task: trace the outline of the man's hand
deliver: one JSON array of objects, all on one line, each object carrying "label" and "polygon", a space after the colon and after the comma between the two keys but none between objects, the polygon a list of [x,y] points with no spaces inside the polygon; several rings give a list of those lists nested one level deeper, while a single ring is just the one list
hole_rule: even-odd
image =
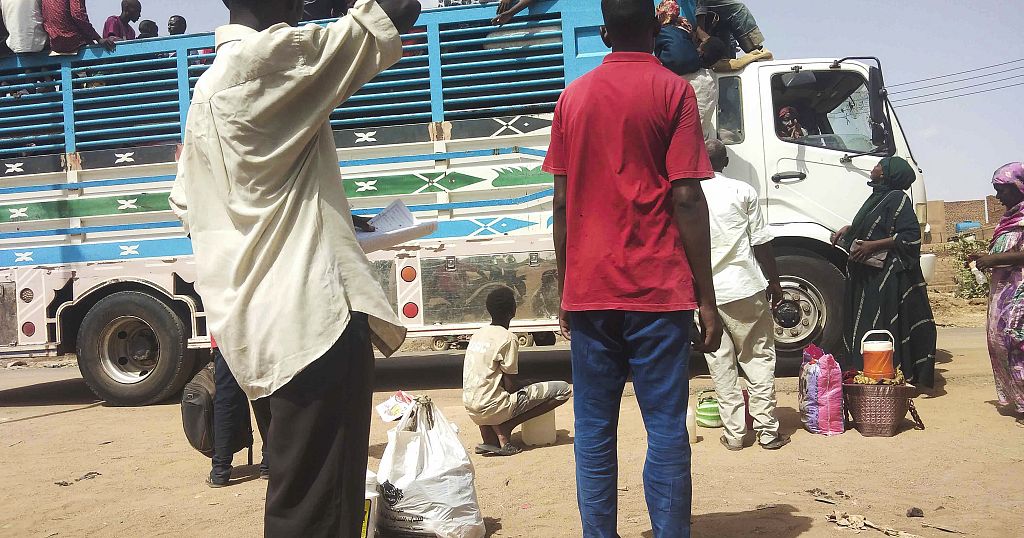
[{"label": "man's hand", "polygon": [[568,340],[571,340],[571,330],[570,326],[569,313],[563,309],[559,308],[559,325],[560,331],[563,337]]},{"label": "man's hand", "polygon": [[711,353],[717,351],[720,347],[723,334],[723,330],[716,306],[704,306],[699,309],[700,327],[701,327],[700,342],[694,345],[694,350],[703,353]]},{"label": "man's hand", "polygon": [[843,238],[850,228],[850,226],[845,226],[834,232],[831,236],[831,242],[833,246],[836,246]]},{"label": "man's hand", "polygon": [[114,52],[116,47],[116,40],[111,38],[103,38],[99,40],[98,39],[97,44],[101,46],[109,52]]},{"label": "man's hand", "polygon": [[776,308],[784,301],[784,291],[779,282],[771,282],[766,290],[766,296],[772,309]]},{"label": "man's hand", "polygon": [[511,21],[514,16],[514,13],[510,11],[503,11],[496,14],[498,15],[491,20],[492,24],[496,26],[502,26],[506,24]]},{"label": "man's hand", "polygon": [[354,226],[357,231],[370,232],[375,231],[375,227],[370,223],[370,219],[366,217],[356,215],[352,215],[352,219]]},{"label": "man's hand", "polygon": [[404,34],[409,32],[415,23],[421,11],[421,4],[416,0],[377,0],[378,4],[393,23],[399,34]]},{"label": "man's hand", "polygon": [[535,0],[500,0],[497,7],[496,16],[492,20],[492,24],[499,26],[506,24],[516,15],[530,6]]}]

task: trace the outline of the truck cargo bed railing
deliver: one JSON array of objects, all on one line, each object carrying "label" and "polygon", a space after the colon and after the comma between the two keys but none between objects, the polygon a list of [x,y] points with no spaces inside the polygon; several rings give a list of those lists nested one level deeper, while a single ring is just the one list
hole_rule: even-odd
[{"label": "truck cargo bed railing", "polygon": [[[583,0],[542,1],[504,27],[491,26],[494,5],[459,7],[424,11],[411,34],[403,36],[404,58],[372,81],[332,113],[330,121],[335,130],[550,112],[565,85],[593,66],[605,52],[597,34],[600,12]],[[179,143],[194,85],[215,57],[212,33],[122,42],[112,54],[93,46],[74,56],[19,55],[0,60],[0,159]]]}]

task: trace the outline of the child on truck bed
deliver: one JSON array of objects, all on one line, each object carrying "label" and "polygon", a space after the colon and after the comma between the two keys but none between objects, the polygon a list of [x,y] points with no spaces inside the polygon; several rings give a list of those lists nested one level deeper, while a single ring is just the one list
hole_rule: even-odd
[{"label": "child on truck bed", "polygon": [[516,311],[516,302],[512,289],[501,287],[491,292],[486,299],[486,307],[492,318],[491,324],[477,331],[470,340],[465,357],[463,402],[471,419],[479,426],[483,442],[476,447],[476,453],[487,456],[511,456],[523,450],[510,441],[513,428],[528,420],[545,414],[564,404],[572,394],[571,385],[562,381],[551,381],[524,385],[518,378],[518,341],[516,335],[508,329]]}]

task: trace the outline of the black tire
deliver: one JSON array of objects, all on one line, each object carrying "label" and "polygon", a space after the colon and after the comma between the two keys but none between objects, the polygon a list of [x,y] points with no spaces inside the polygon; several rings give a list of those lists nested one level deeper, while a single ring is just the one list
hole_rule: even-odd
[{"label": "black tire", "polygon": [[556,342],[556,336],[554,332],[534,332],[533,335],[535,345],[542,346],[553,346]]},{"label": "black tire", "polygon": [[[845,286],[845,277],[842,272],[827,260],[810,252],[798,251],[777,258],[777,264],[783,286],[787,291],[787,297],[800,296],[802,300],[797,310],[790,306],[788,317],[782,307],[776,313],[776,350],[781,363],[792,367],[794,360],[798,365],[802,355],[802,350],[813,342],[831,354],[840,352],[843,330],[843,309]],[[790,334],[794,329],[798,332],[797,336]],[[810,306],[810,312],[806,311],[805,306]],[[784,330],[781,337],[778,329]],[[795,318],[797,326],[792,327]],[[779,320],[785,320],[785,327]]]},{"label": "black tire", "polygon": [[120,406],[140,406],[161,402],[179,393],[194,371],[196,354],[187,349],[187,336],[183,322],[165,303],[146,293],[127,291],[112,294],[96,303],[86,314],[80,327],[77,342],[79,368],[87,384],[96,395],[110,404]]}]

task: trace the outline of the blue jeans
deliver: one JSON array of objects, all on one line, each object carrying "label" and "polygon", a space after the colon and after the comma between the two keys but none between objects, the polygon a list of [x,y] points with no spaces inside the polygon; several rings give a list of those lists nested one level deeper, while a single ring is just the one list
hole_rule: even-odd
[{"label": "blue jeans", "polygon": [[575,447],[578,501],[585,538],[616,538],[617,500],[617,427],[622,391],[630,374],[648,435],[648,446],[643,475],[645,496],[655,538],[690,537],[691,493],[690,450],[686,428],[686,414],[688,395],[688,365],[693,311],[656,313],[613,311],[570,312],[575,422]]},{"label": "blue jeans", "polygon": [[763,45],[764,39],[752,14],[743,2],[735,0],[699,0],[697,7],[697,15],[706,15],[713,16],[718,20],[708,32],[720,38],[728,45],[732,44],[730,57],[735,57],[734,50],[736,43],[745,52],[749,52]]},{"label": "blue jeans", "polygon": [[[233,456],[235,451],[240,449],[239,440],[243,438],[251,439],[251,425],[249,413],[250,402],[235,379],[219,349],[215,348],[213,352],[215,385],[214,404],[214,455],[212,459],[211,478],[218,480],[229,480],[231,473]],[[267,435],[270,419],[270,408],[268,399],[265,398],[251,402],[263,444],[263,454],[266,455]],[[260,465],[260,473],[270,470],[265,456]]]}]

